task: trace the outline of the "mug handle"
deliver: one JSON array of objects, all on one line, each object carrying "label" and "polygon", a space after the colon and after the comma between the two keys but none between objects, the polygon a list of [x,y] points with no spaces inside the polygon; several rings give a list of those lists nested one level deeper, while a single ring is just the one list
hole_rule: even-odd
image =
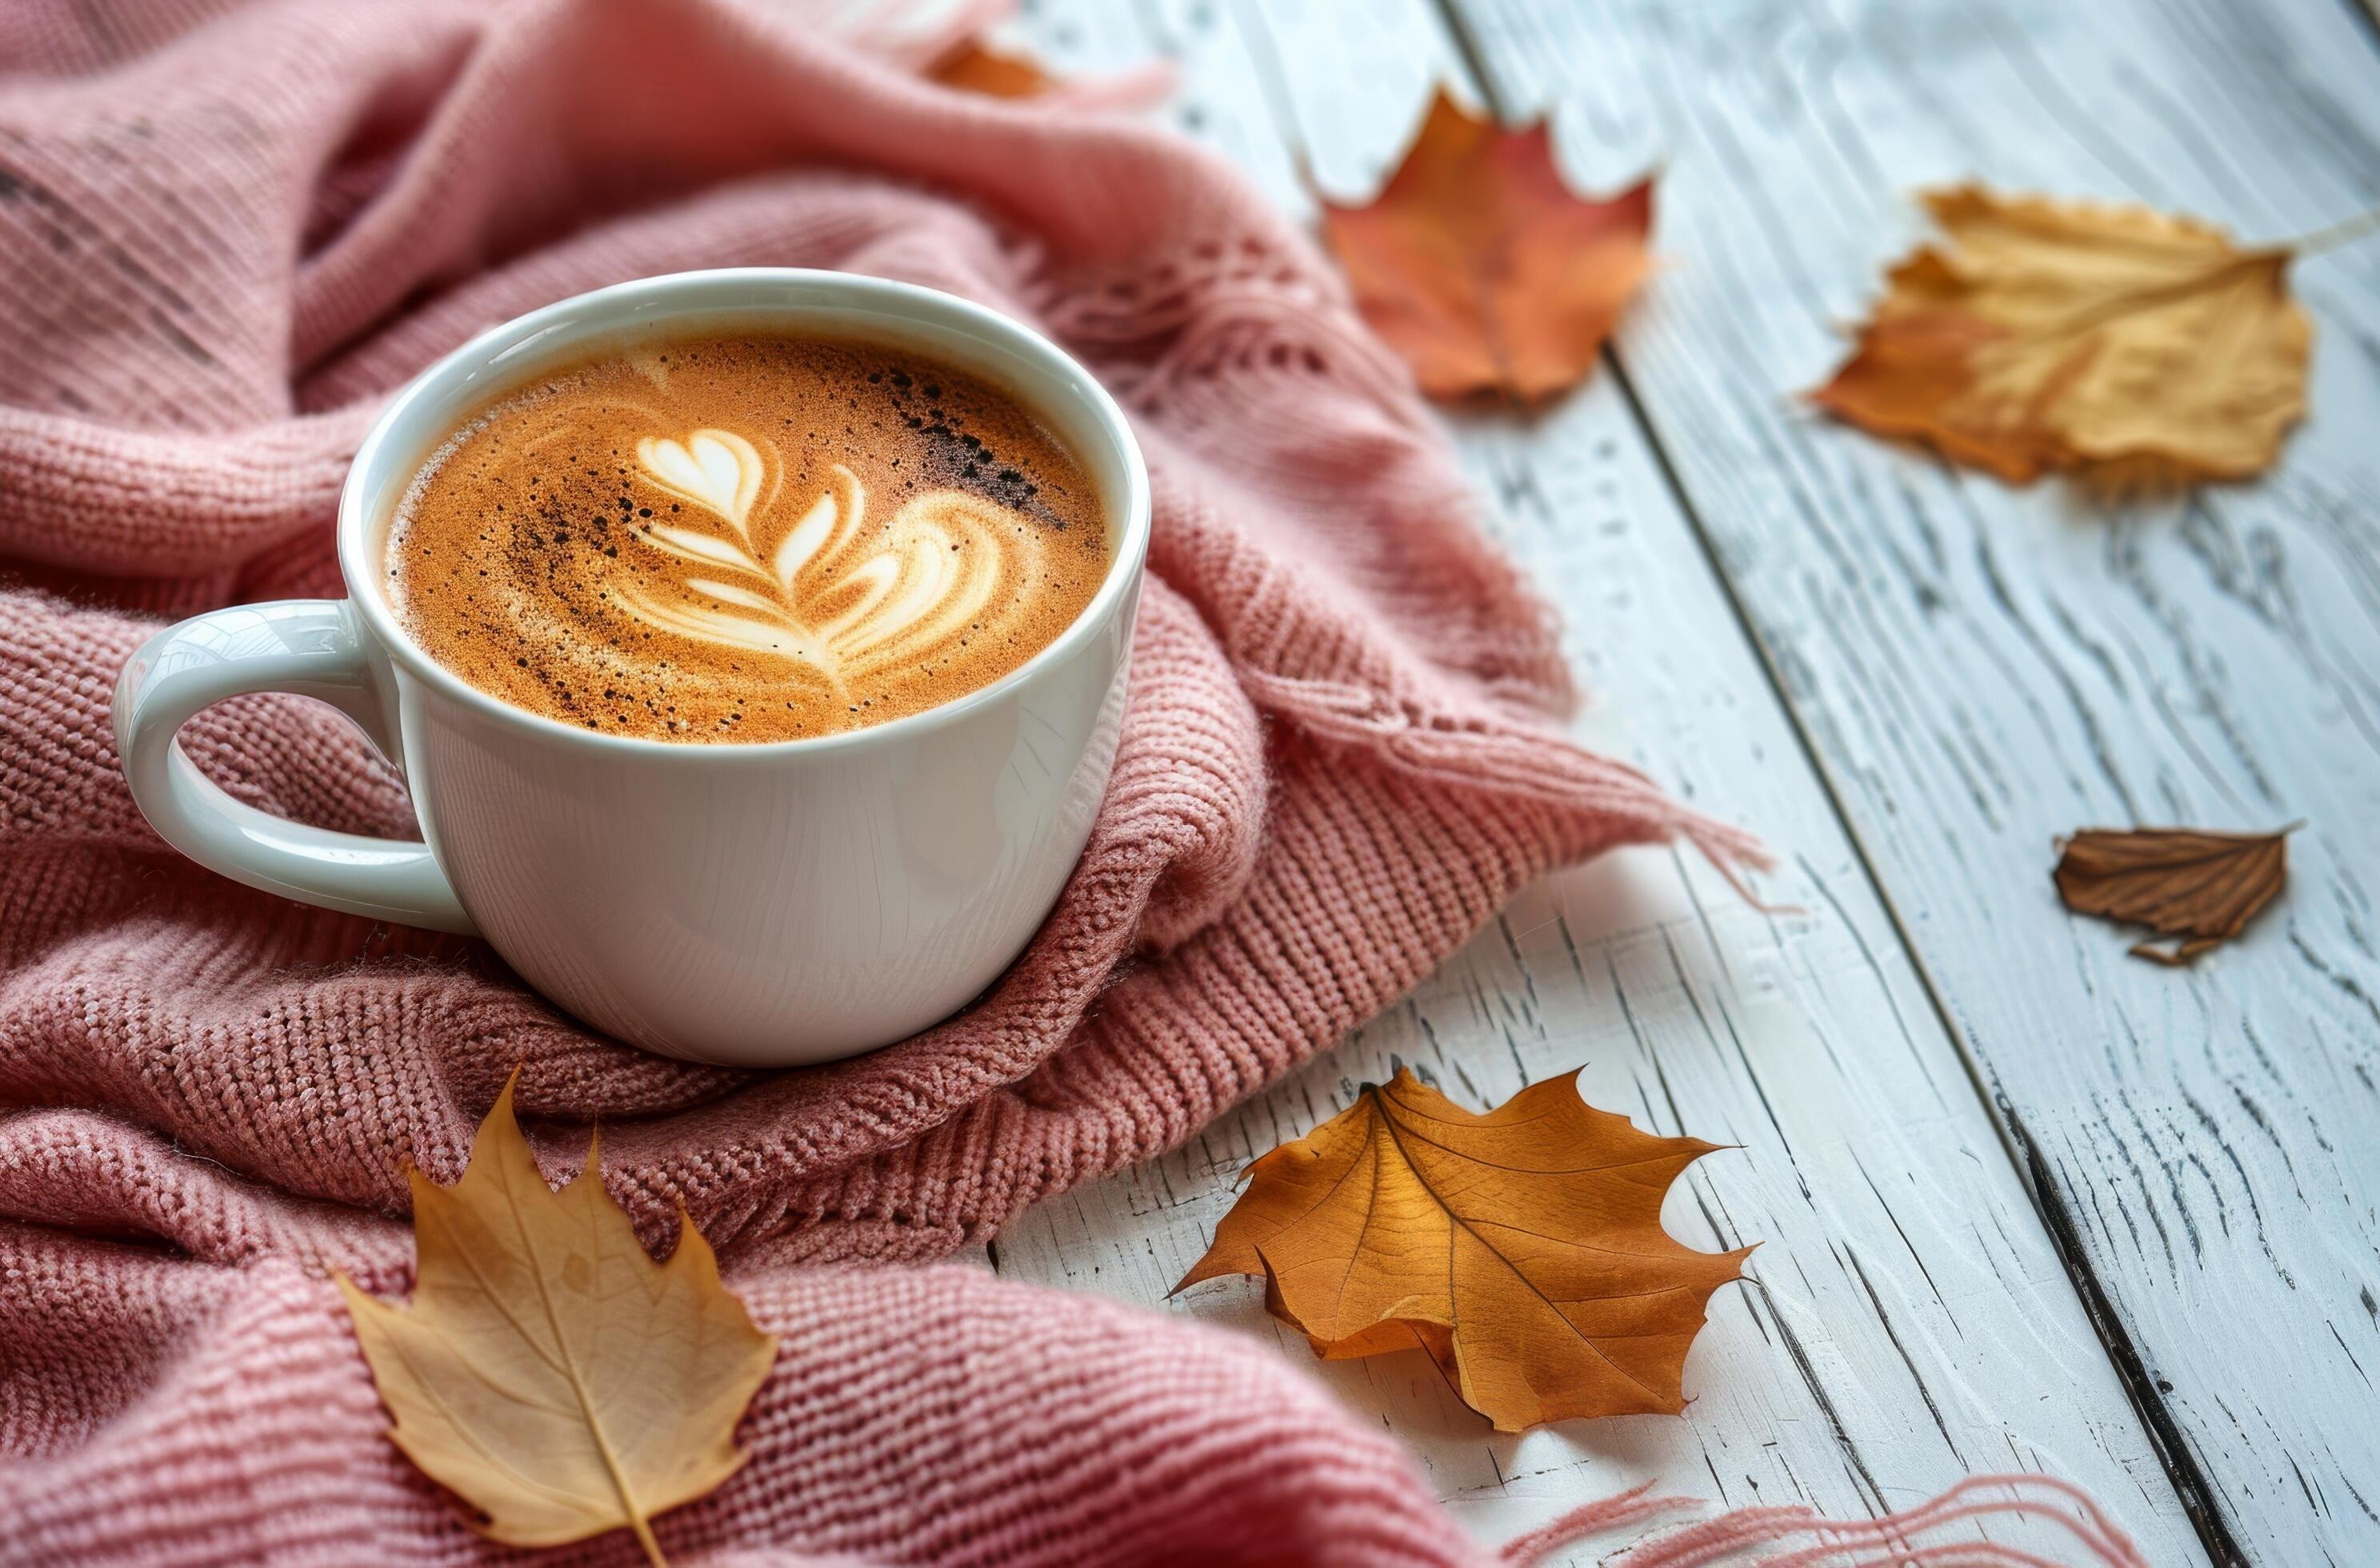
[{"label": "mug handle", "polygon": [[347,602],[300,599],[246,605],[202,614],[156,634],[128,662],[116,686],[114,711],[115,739],[133,797],[146,819],[169,844],[201,865],[243,883],[299,901],[387,921],[460,934],[477,933],[427,844],[383,840],[311,827],[267,814],[233,798],[194,766],[177,745],[177,731],[195,713],[231,696],[267,691],[290,692],[321,699],[346,713],[391,758],[398,756],[393,709],[372,679],[371,662]]}]

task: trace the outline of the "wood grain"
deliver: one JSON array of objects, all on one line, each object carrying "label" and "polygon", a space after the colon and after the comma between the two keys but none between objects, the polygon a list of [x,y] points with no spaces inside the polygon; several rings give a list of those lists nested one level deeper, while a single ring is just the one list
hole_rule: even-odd
[{"label": "wood grain", "polygon": [[[1973,175],[2004,187],[2143,201],[2270,241],[2319,228],[2380,202],[2380,54],[2366,18],[2337,0],[1791,0],[1682,7],[1643,0],[1459,0],[1463,33],[1507,114],[1555,107],[1559,138],[1582,176],[1658,156],[1667,167],[1658,244],[1676,262],[1621,339],[1618,363],[1922,963],[2107,1307],[2108,1330],[2213,1497],[2221,1533],[2251,1560],[2277,1564],[2380,1562],[2380,954],[2373,906],[2380,823],[2380,247],[2348,248],[2299,263],[2294,277],[2318,322],[2313,419],[2265,480],[2157,504],[2101,508],[2052,483],[2016,491],[1807,417],[1791,395],[1825,377],[1885,263],[1912,237],[1910,188]],[[2289,892],[2233,946],[2179,974],[2127,958],[2125,934],[2059,911],[2048,881],[2053,835],[2087,824],[2272,829],[2300,817]]]},{"label": "wood grain", "polygon": [[[1737,1143],[1679,1185],[1666,1215],[1673,1234],[1706,1248],[1759,1240],[1750,1287],[1724,1290],[1687,1367],[1688,1416],[1580,1423],[1500,1439],[1452,1398],[1419,1355],[1325,1366],[1265,1317],[1252,1287],[1209,1283],[1168,1304],[1172,1310],[1270,1342],[1402,1438],[1448,1501],[1488,1539],[1502,1538],[1578,1502],[1647,1479],[1722,1503],[1803,1501],[1850,1513],[1909,1505],[1972,1470],[2046,1469],[2091,1486],[2162,1564],[2198,1555],[2150,1436],[2133,1415],[1966,1071],[1628,407],[1606,380],[1536,419],[1465,419],[1455,432],[1499,532],[1562,606],[1582,679],[1598,697],[1579,733],[1645,765],[1702,807],[1755,827],[1787,854],[1768,893],[1801,913],[1768,915],[1743,906],[1705,866],[1658,851],[1630,852],[1535,886],[1401,1007],[1171,1155],[1029,1210],[994,1249],[1002,1273],[1155,1304],[1204,1249],[1245,1161],[1334,1113],[1397,1055],[1475,1107],[1584,1062],[1586,1095],[1653,1129]],[[1458,69],[1448,38],[1421,3],[1239,6],[1042,0],[1026,15],[1027,40],[1059,69],[1092,72],[1171,56],[1184,85],[1162,115],[1225,152],[1284,205],[1310,211],[1302,179],[1360,195],[1391,162],[1437,76]]]}]

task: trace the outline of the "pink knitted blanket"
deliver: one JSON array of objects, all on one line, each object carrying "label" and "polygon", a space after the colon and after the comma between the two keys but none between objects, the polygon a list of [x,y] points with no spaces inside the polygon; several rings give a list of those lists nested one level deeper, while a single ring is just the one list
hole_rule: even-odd
[{"label": "pink knitted blanket", "polygon": [[[1683,835],[1727,861],[1749,846],[1539,726],[1567,693],[1548,615],[1478,532],[1448,452],[1326,264],[1223,167],[1149,128],[1070,111],[964,97],[820,37],[783,0],[447,0],[402,6],[17,0],[0,10],[0,1560],[465,1562],[486,1551],[395,1453],[322,1270],[334,1262],[388,1292],[407,1284],[406,1162],[450,1181],[507,1072],[558,1173],[600,1116],[612,1185],[657,1243],[682,1202],[786,1352],[747,1428],[754,1462],[722,1492],[664,1522],[662,1538],[689,1560],[952,1562],[1463,1562],[1472,1553],[1386,1442],[1354,1428],[1273,1357],[1144,1315],[951,1270],[787,1272],[791,1262],[927,1258],[988,1236],[1026,1203],[1164,1149],[1375,1013],[1443,958],[1529,876],[1617,844]],[[665,1062],[594,1036],[539,1001],[475,944],[295,906],[213,877],[166,850],[137,815],[116,769],[107,705],[120,662],[164,617],[243,600],[338,593],[331,517],[347,456],[384,395],[468,333],[563,295],[659,271],[759,262],[860,270],[950,289],[1039,324],[1108,379],[1139,421],[1159,498],[1125,745],[1093,843],[1045,932],[996,991],[964,1017],[863,1061],[762,1077]],[[340,720],[292,699],[221,707],[184,735],[193,758],[237,796],[307,821],[395,836],[412,825],[394,776]],[[625,1537],[567,1560],[625,1561]]]}]

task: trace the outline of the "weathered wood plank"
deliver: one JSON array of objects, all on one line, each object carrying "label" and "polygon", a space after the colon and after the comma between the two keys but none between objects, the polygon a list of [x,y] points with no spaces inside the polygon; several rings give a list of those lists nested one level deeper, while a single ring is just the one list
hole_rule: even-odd
[{"label": "weathered wood plank", "polygon": [[[1753,1287],[1723,1292],[1688,1367],[1689,1416],[1588,1423],[1500,1439],[1454,1402],[1419,1356],[1321,1366],[1264,1317],[1253,1289],[1210,1284],[1170,1304],[1175,1311],[1275,1341],[1401,1436],[1456,1508],[1492,1539],[1643,1478],[1726,1502],[1803,1501],[1852,1513],[1912,1503],[1970,1470],[2047,1469],[2096,1489],[2160,1562],[2190,1561],[2196,1550],[2151,1444],[2128,1406],[1966,1075],[1772,691],[1614,387],[1602,383],[1536,421],[1464,420],[1457,432],[1502,535],[1562,603],[1583,678],[1600,699],[1580,733],[1645,765],[1708,808],[1757,827],[1791,857],[1771,891],[1807,914],[1768,917],[1745,907],[1706,868],[1663,853],[1632,852],[1533,888],[1404,1005],[1174,1154],[1031,1210],[997,1245],[1002,1272],[1155,1304],[1203,1249],[1245,1161],[1327,1118],[1398,1054],[1475,1106],[1584,1062],[1586,1094],[1651,1127],[1734,1142],[1672,1193],[1670,1228],[1697,1246],[1761,1239]],[[1231,155],[1285,203],[1304,209],[1300,159],[1328,188],[1361,191],[1390,163],[1451,50],[1423,5],[1111,6],[1097,0],[1039,0],[1026,22],[1038,51],[1069,70],[1110,69],[1163,53],[1179,61],[1184,87],[1165,114]]]},{"label": "weathered wood plank", "polygon": [[[1458,0],[1465,33],[1507,114],[1555,107],[1560,139],[1585,175],[1662,161],[1660,246],[1676,261],[1621,337],[1618,359],[1925,969],[2044,1181],[2232,1535],[2260,1562],[2380,1562],[2380,959],[2373,908],[2380,841],[2380,255],[2367,245],[2301,262],[2298,283],[2319,321],[2313,419],[2269,480],[2179,502],[2101,509],[2052,484],[2017,492],[1804,416],[1790,395],[1825,376],[1885,262],[1912,237],[1908,189],[1973,174],[2008,187],[2131,199],[2209,216],[2259,240],[2310,231],[2380,201],[2380,57],[2368,19],[2337,0],[1782,0],[1681,7],[1645,0]],[[2301,818],[2291,890],[2240,945],[2180,974],[2129,960],[2122,934],[2060,911],[2047,881],[2052,835],[2091,823],[2270,827]]]}]

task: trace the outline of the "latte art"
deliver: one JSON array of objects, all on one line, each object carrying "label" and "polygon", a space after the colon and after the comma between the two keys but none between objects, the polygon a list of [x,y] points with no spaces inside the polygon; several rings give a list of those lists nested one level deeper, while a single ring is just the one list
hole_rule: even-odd
[{"label": "latte art", "polygon": [[1044,549],[1038,530],[963,491],[937,491],[907,500],[880,533],[866,529],[866,488],[849,467],[832,465],[832,484],[771,541],[755,535],[750,517],[769,465],[756,444],[731,432],[705,429],[686,440],[645,438],[637,450],[646,480],[702,508],[726,526],[719,532],[671,523],[642,523],[638,540],[684,564],[683,595],[637,582],[620,594],[627,610],[653,626],[719,646],[793,658],[838,689],[892,665],[928,662],[955,646],[962,635],[1024,605],[1013,593],[1003,603],[1000,590],[1042,576]]},{"label": "latte art", "polygon": [[780,739],[882,721],[987,684],[1043,647],[1089,601],[1107,567],[1106,534],[1088,484],[1057,443],[996,391],[955,371],[849,346],[729,338],[674,346],[666,354],[599,362],[489,411],[431,463],[401,510],[391,545],[394,598],[410,630],[441,662],[505,699],[598,731],[686,739]]}]

